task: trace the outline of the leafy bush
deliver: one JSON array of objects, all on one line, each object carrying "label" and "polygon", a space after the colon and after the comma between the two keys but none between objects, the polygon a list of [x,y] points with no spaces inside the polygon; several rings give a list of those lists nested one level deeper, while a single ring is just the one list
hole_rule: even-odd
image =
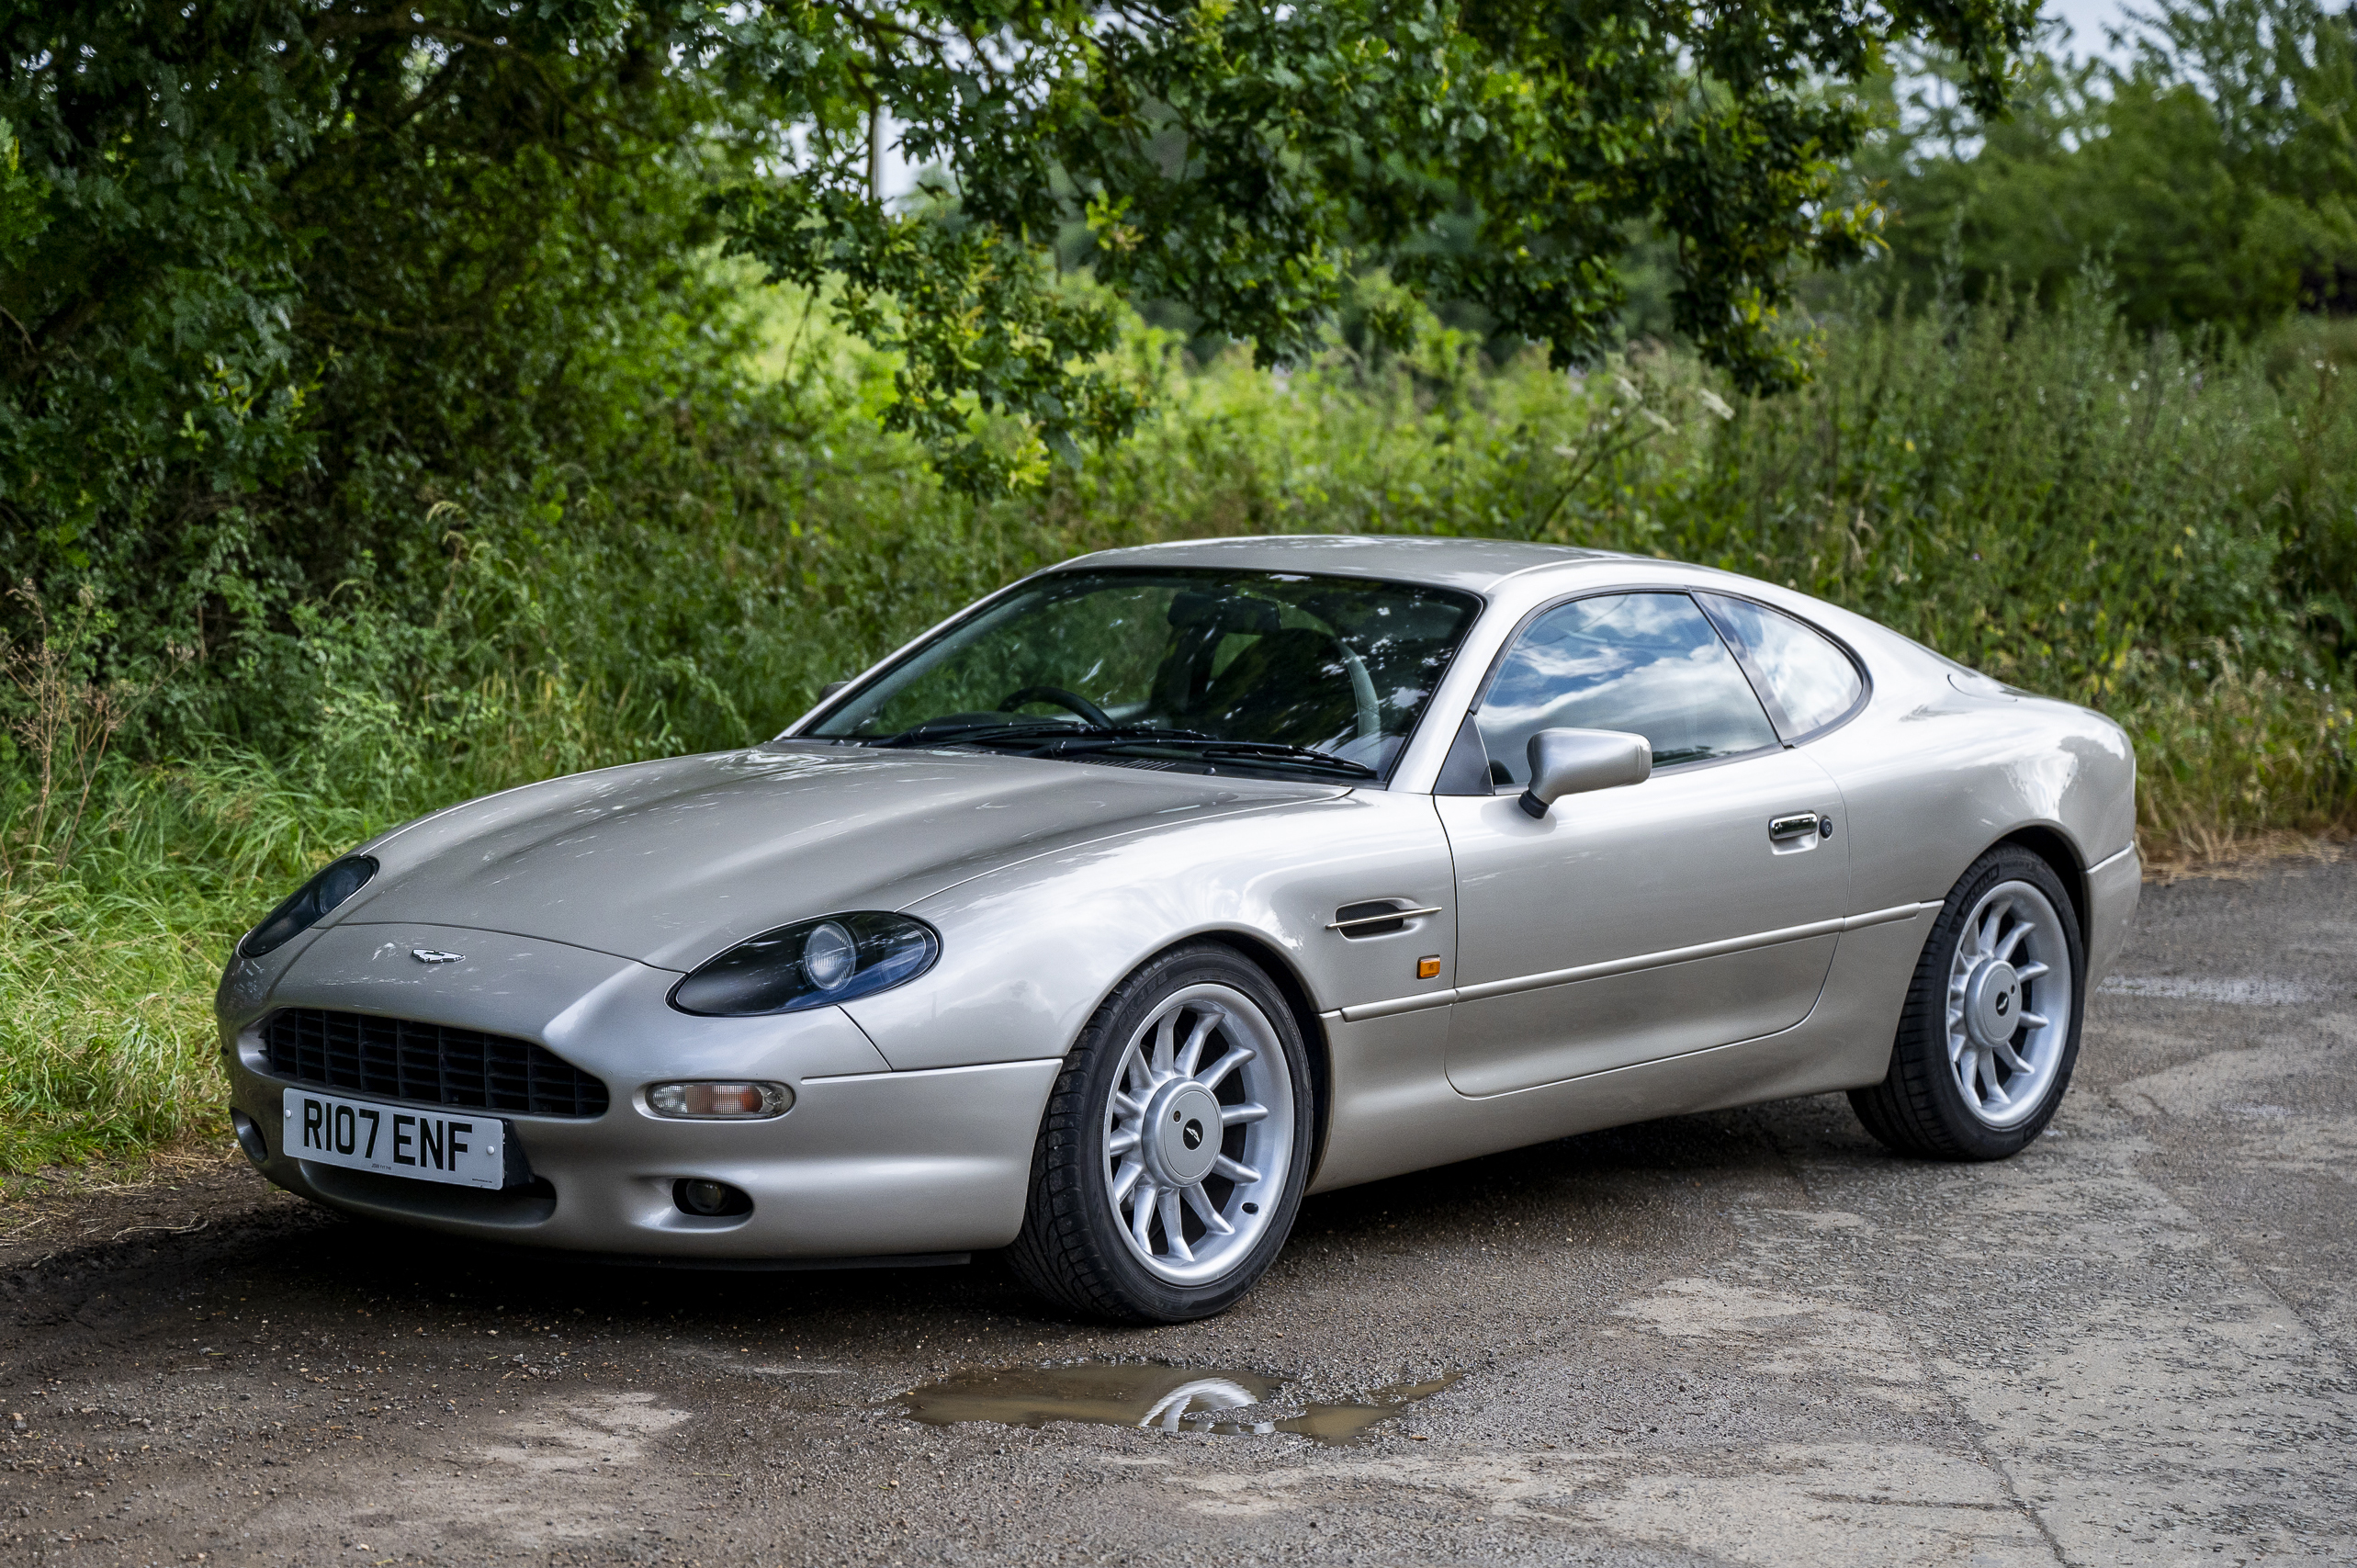
[{"label": "leafy bush", "polygon": [[2350,12],[2308,0],[2160,0],[2125,12],[2122,65],[2032,55],[2005,115],[1981,116],[1960,104],[1936,55],[1886,105],[1885,130],[1852,167],[1853,192],[1881,202],[1891,271],[1909,281],[1920,299],[1953,272],[1976,299],[2030,286],[2051,302],[2071,288],[2092,255],[2113,268],[2114,298],[2138,330],[2219,331],[2248,339],[2272,329],[2295,310],[2345,316],[2357,302],[2357,152],[2348,128],[2357,99],[2357,27]]},{"label": "leafy bush", "polygon": [[[1058,475],[1035,496],[979,505],[931,479],[908,442],[879,433],[872,411],[890,365],[829,331],[799,297],[758,297],[745,353],[681,398],[649,376],[635,410],[578,461],[531,460],[408,498],[385,525],[434,542],[310,598],[150,689],[109,682],[74,604],[46,606],[50,641],[14,648],[10,749],[0,773],[0,1171],[152,1145],[214,1124],[209,985],[233,936],[323,859],[412,813],[533,778],[685,750],[735,746],[783,728],[828,680],[854,671],[948,612],[1022,572],[1090,548],[1199,535],[1340,530],[1513,536],[1593,545],[1719,564],[1825,595],[2013,682],[2104,708],[2137,737],[2148,852],[2198,855],[2271,830],[2357,825],[2357,757],[2346,636],[2357,412],[2325,351],[2306,342],[2209,358],[2131,333],[2083,296],[2048,311],[2002,301],[1896,319],[1860,310],[1830,321],[1813,385],[1774,400],[1735,400],[1689,355],[1649,349],[1571,378],[1532,357],[1491,368],[1474,342],[1427,321],[1406,353],[1370,359],[1339,347],[1291,376],[1258,372],[1240,356],[1192,368],[1168,336],[1133,329],[1113,368],[1154,386],[1163,412],[1129,445]],[[152,715],[192,689],[204,692],[127,756],[116,739],[62,853],[57,800],[73,744],[136,700]],[[267,726],[189,721],[242,706],[272,716]]]}]

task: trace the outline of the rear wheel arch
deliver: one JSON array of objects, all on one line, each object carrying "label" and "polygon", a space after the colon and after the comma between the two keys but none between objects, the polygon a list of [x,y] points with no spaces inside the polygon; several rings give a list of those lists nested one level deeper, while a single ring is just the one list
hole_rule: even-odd
[{"label": "rear wheel arch", "polygon": [[2083,861],[2068,837],[2055,827],[2036,824],[2015,829],[1998,840],[1998,844],[2015,843],[2046,860],[2069,894],[2082,944],[2092,946],[2092,936],[2087,879]]},{"label": "rear wheel arch", "polygon": [[[1898,1154],[1943,1159],[1980,1160],[2008,1157],[2039,1135],[2067,1089],[2079,1054],[2085,1001],[2083,922],[2059,908],[2074,900],[2071,875],[2039,849],[2011,836],[1991,845],[1959,876],[1928,933],[1897,1026],[1888,1071],[1879,1083],[1850,1089],[1849,1100],[1870,1134]],[[1975,999],[1976,976],[1990,977],[1989,996]],[[2013,976],[2024,951],[2031,964]]]}]

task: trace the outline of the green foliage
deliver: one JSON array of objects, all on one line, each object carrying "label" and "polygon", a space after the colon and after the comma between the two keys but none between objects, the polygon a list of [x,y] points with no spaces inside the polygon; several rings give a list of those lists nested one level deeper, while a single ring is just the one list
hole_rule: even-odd
[{"label": "green foliage", "polygon": [[2023,284],[2055,300],[2094,258],[2111,274],[2121,311],[2132,327],[2188,332],[2217,327],[2247,338],[2296,311],[2357,310],[2357,38],[2349,14],[2327,11],[2314,0],[2168,0],[2135,28],[2136,50],[2126,70],[2036,60],[2003,118],[1947,104],[1944,63],[1931,59],[1891,130],[1857,162],[1856,187],[1883,197],[1894,271],[1918,300],[1934,295],[1953,273],[1974,299]]},{"label": "green foliage", "polygon": [[67,602],[86,587],[117,624],[104,660],[125,679],[159,668],[173,642],[201,649],[206,681],[177,686],[162,712],[165,735],[225,728],[276,746],[294,732],[266,694],[304,660],[293,608],[354,581],[417,592],[408,570],[466,516],[435,504],[481,489],[500,493],[561,462],[593,462],[735,354],[736,290],[702,259],[719,237],[702,192],[750,167],[745,120],[713,82],[671,73],[660,35],[618,11],[457,6],[397,14],[296,0],[0,6],[0,105],[19,149],[0,205],[0,574]]},{"label": "green foliage", "polygon": [[[1093,548],[1206,534],[1348,530],[1523,536],[1702,559],[1828,595],[2013,681],[2105,708],[2137,738],[2148,853],[2196,852],[2258,831],[2357,826],[2357,730],[2344,649],[2314,612],[2322,567],[2357,547],[2345,489],[2357,460],[2357,408],[2318,344],[2295,378],[2255,351],[2205,363],[2080,298],[2055,313],[2015,302],[1890,320],[1854,311],[1830,325],[1811,385],[1799,396],[1744,400],[1692,355],[1650,351],[1567,378],[1535,353],[1492,369],[1476,339],[1415,317],[1402,351],[1368,356],[1334,344],[1291,374],[1257,371],[1241,353],[1190,372],[1174,338],[1132,326],[1109,362],[1156,400],[1133,442],[1052,471],[1036,492],[982,504],[923,471],[909,438],[880,432],[871,414],[897,367],[790,297],[767,299],[744,335],[763,373],[727,401],[628,423],[598,468],[556,468],[469,495],[468,525],[412,570],[430,593],[359,583],[290,605],[284,640],[257,646],[287,739],[259,749],[234,728],[189,733],[174,757],[76,767],[116,704],[164,701],[187,671],[154,693],[108,683],[83,609],[49,606],[50,643],[12,648],[0,703],[14,728],[0,775],[0,1173],[218,1133],[209,987],[231,941],[313,867],[385,826],[450,801],[555,773],[756,739],[784,728],[829,680],[855,671],[942,615],[1026,570]],[[40,827],[41,778],[88,802],[62,857],[56,801]]]},{"label": "green foliage", "polygon": [[46,226],[46,217],[42,210],[43,186],[21,170],[18,147],[10,124],[0,118],[0,267],[14,268],[29,246]]},{"label": "green foliage", "polygon": [[[272,692],[305,659],[294,610],[353,584],[421,619],[445,535],[566,473],[627,468],[650,423],[697,419],[736,398],[742,321],[723,243],[825,297],[821,309],[895,357],[872,410],[976,496],[1031,485],[1135,427],[1145,388],[1111,365],[1121,299],[1171,301],[1271,364],[1313,356],[1369,269],[1388,265],[1398,305],[1363,316],[1379,341],[1396,341],[1411,300],[1452,301],[1570,364],[1614,338],[1625,291],[1617,259],[1632,227],[1663,235],[1678,327],[1745,387],[1790,384],[1804,360],[1778,313],[1794,267],[1855,255],[1864,216],[1824,197],[1866,119],[1838,85],[1871,69],[1892,40],[1934,40],[1957,52],[1974,103],[1996,107],[2030,0],[1897,0],[1865,19],[1833,0],[1789,0],[1730,13],[1645,0],[1346,0],[1313,6],[1226,0],[1111,11],[1053,0],[778,3],[425,0],[388,10],[355,0],[0,0],[0,575],[62,601],[89,587],[117,626],[104,657],[118,678],[146,679],[175,643],[200,649],[205,679],[175,687],[155,721],[165,738],[226,728],[268,749],[296,733]],[[885,141],[930,170],[925,197],[888,209],[874,191]]]},{"label": "green foliage", "polygon": [[[1076,279],[1058,287],[1037,252],[957,211],[896,214],[865,197],[839,190],[813,193],[791,184],[776,190],[739,192],[729,204],[743,246],[765,258],[770,276],[817,292],[839,281],[832,301],[836,319],[868,343],[897,356],[893,400],[884,413],[885,429],[911,434],[935,450],[941,473],[953,486],[975,493],[1038,482],[1038,448],[1077,464],[1082,440],[1107,446],[1128,435],[1143,407],[1134,387],[1100,361],[1116,344],[1121,316],[1117,303]],[[1014,423],[1030,439],[1009,452],[1005,442],[968,438],[976,411]]]},{"label": "green foliage", "polygon": [[[1066,362],[1099,346],[1098,317],[1060,314],[1043,269],[1058,235],[1085,220],[1083,260],[1120,296],[1183,308],[1200,331],[1250,344],[1263,367],[1313,355],[1363,271],[1379,267],[1427,302],[1476,309],[1501,333],[1545,344],[1558,367],[1591,357],[1613,336],[1626,300],[1618,261],[1630,226],[1653,226],[1673,241],[1677,327],[1746,389],[1793,385],[1805,364],[1778,314],[1796,267],[1858,256],[1869,214],[1827,201],[1838,165],[1869,122],[1839,85],[1866,74],[1894,40],[1934,41],[1955,51],[1972,103],[1994,112],[2034,12],[2025,0],[1902,0],[1866,13],[1815,0],[1728,11],[1631,0],[1574,5],[1560,0],[1343,0],[1310,6],[1228,0],[1116,12],[1014,3],[988,13],[931,0],[884,9],[756,10],[731,23],[716,51],[761,51],[773,85],[812,118],[794,177],[739,194],[736,244],[768,264],[771,277],[815,286],[824,271],[847,272],[851,310],[882,292],[899,301],[905,389],[939,403],[906,423],[953,453],[952,470],[981,494],[1017,472],[979,429],[960,445],[957,408],[1011,415],[1033,443],[1125,432],[1135,407]],[[888,124],[933,175],[938,209],[885,218],[873,209],[877,141]],[[987,303],[1031,331],[1030,353],[1013,355],[963,330],[920,331],[920,317],[955,324]],[[954,242],[921,243],[905,231],[930,221],[965,227]],[[1373,322],[1394,339],[1404,316]]]}]

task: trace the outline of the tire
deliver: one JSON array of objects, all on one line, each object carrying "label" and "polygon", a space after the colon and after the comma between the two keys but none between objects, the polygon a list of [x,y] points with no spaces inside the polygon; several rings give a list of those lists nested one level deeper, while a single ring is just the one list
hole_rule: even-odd
[{"label": "tire", "polygon": [[1078,1313],[1129,1323],[1178,1323],[1216,1314],[1242,1298],[1282,1250],[1306,1181],[1314,1108],[1304,1044],[1291,1010],[1265,972],[1225,945],[1198,942],[1156,957],[1123,982],[1097,1011],[1066,1060],[1049,1098],[1034,1155],[1024,1225],[1007,1255],[1017,1275],[1053,1303]]},{"label": "tire", "polygon": [[1868,1133],[1891,1150],[1905,1156],[1961,1161],[2007,1158],[2030,1144],[2050,1121],[2069,1084],[2080,1047],[2086,966],[2076,902],[2048,862],[2024,848],[2009,844],[1993,848],[1973,863],[1947,897],[1920,957],[1883,1082],[1850,1092],[1851,1103]]}]

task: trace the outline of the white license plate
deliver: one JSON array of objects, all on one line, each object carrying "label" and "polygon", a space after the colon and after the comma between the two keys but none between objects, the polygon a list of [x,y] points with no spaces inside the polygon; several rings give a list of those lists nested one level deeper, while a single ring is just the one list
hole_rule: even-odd
[{"label": "white license plate", "polygon": [[495,1190],[503,1185],[505,1168],[502,1150],[506,1129],[502,1120],[479,1113],[445,1114],[290,1089],[284,1093],[284,1151],[299,1159],[418,1179]]}]

